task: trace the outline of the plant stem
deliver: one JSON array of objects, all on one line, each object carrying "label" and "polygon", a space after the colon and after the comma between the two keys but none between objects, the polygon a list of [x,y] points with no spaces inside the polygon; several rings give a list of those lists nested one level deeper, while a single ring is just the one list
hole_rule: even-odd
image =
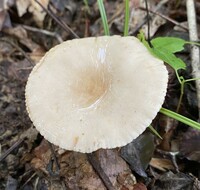
[{"label": "plant stem", "polygon": [[193,81],[199,80],[200,78],[194,78],[185,80],[183,77],[179,77],[181,87],[181,91],[178,104],[176,111],[178,114],[182,100],[184,93],[184,91],[185,83]]},{"label": "plant stem", "polygon": [[129,4],[129,0],[125,0],[125,19],[124,32],[124,36],[128,36],[129,26],[129,17],[130,13]]},{"label": "plant stem", "polygon": [[176,111],[178,113],[180,109],[181,104],[184,92],[184,87],[185,81],[182,81],[181,86],[181,91],[178,103]]}]

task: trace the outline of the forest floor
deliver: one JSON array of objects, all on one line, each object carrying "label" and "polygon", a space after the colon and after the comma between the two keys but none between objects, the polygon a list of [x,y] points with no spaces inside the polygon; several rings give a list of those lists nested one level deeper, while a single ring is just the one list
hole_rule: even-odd
[{"label": "forest floor", "polygon": [[[132,190],[144,190],[148,189],[159,190],[195,190],[200,189],[200,132],[158,113],[152,124],[163,138],[162,140],[147,130],[130,144],[124,147],[110,150],[99,150],[89,155],[70,151],[66,151],[48,143],[38,132],[34,127],[29,118],[25,106],[25,97],[24,92],[27,79],[33,67],[44,55],[49,49],[63,41],[73,39],[77,34],[80,38],[104,35],[100,14],[96,0],[88,0],[88,6],[81,0],[41,0],[41,5],[49,11],[45,11],[35,0],[1,0],[0,5],[0,190],[10,190],[21,189],[25,190],[46,189],[50,190],[69,189],[74,190],[78,189],[99,190],[109,189]],[[189,40],[186,5],[186,1],[168,0],[150,0],[151,20],[151,37],[164,36],[173,36]],[[123,35],[124,17],[124,1],[105,0],[105,7],[110,29],[112,35]],[[144,1],[139,0],[130,0],[130,22],[129,35],[137,35],[140,29],[147,32],[147,21]],[[198,122],[198,112],[195,83],[192,82],[185,86],[183,99],[179,113]],[[173,70],[168,67],[169,76],[168,92],[163,106],[175,112],[180,94],[180,85]],[[190,46],[177,55],[187,63],[187,69],[180,73],[186,79],[192,78]],[[197,24],[200,32],[200,1],[196,0]],[[70,27],[76,35],[70,33],[65,24]],[[92,165],[98,165],[98,168],[93,168]]]}]

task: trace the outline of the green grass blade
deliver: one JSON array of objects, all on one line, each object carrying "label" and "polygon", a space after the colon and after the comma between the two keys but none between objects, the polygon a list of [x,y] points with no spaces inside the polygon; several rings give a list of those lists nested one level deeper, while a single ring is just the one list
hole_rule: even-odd
[{"label": "green grass blade", "polygon": [[129,19],[130,13],[129,4],[129,0],[125,0],[125,17],[124,32],[124,36],[128,36],[129,26]]},{"label": "green grass blade", "polygon": [[149,128],[153,133],[161,139],[163,139],[158,132],[154,129],[152,125],[150,125]]},{"label": "green grass blade", "polygon": [[174,112],[164,108],[161,108],[160,110],[160,114],[161,113],[170,117],[177,120],[178,121],[179,121],[187,125],[189,125],[189,126],[194,128],[200,130],[200,123],[194,121],[188,118]]},{"label": "green grass blade", "polygon": [[83,0],[83,1],[88,12],[90,12],[89,3],[88,5],[88,0]]},{"label": "green grass blade", "polygon": [[108,23],[106,14],[103,2],[103,0],[98,0],[98,5],[100,12],[101,17],[104,29],[105,36],[106,35],[110,36],[108,35],[110,35]]},{"label": "green grass blade", "polygon": [[87,6],[88,8],[89,4],[88,6],[88,0],[83,0],[83,1],[86,7]]}]

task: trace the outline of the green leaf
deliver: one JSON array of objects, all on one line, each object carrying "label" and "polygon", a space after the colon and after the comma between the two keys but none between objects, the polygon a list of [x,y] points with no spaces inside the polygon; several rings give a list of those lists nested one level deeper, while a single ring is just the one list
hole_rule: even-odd
[{"label": "green leaf", "polygon": [[172,53],[174,53],[182,51],[184,48],[185,43],[186,45],[186,41],[182,39],[173,37],[158,37],[156,38],[151,40],[151,42],[154,48],[159,49],[159,48],[163,48],[169,52]]},{"label": "green leaf", "polygon": [[137,36],[138,39],[144,44],[147,49],[151,52],[151,49],[148,43],[145,38],[145,36],[142,30],[140,30],[139,34]]},{"label": "green leaf", "polygon": [[162,60],[171,66],[176,72],[177,74],[177,70],[186,68],[186,65],[180,58],[176,57],[174,53],[182,51],[184,47],[183,46],[188,42],[186,41],[178,38],[172,37],[159,37],[152,40],[151,41],[151,46],[152,44],[153,48],[151,48],[146,40],[143,32],[141,30],[140,33],[138,35],[139,40],[143,43],[152,54],[156,57]]},{"label": "green leaf", "polygon": [[156,48],[154,47],[150,50],[153,55],[167,63],[175,70],[184,69],[186,68],[186,64],[179,58],[175,56],[175,55],[164,48],[160,47],[161,48]]},{"label": "green leaf", "polygon": [[150,125],[149,128],[153,133],[161,139],[162,139],[162,138],[158,132],[154,129],[152,125]]},{"label": "green leaf", "polygon": [[153,48],[151,48],[151,53],[152,53],[157,57],[167,63],[176,71],[180,69],[185,69],[186,67],[186,65],[180,58],[176,57],[174,53],[182,51],[184,48],[184,46],[187,42],[185,40],[173,37],[159,37],[152,40],[151,41]]}]

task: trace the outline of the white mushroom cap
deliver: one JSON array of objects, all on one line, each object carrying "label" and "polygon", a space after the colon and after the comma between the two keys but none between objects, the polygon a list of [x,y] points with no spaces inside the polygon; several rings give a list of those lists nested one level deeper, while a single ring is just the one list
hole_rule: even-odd
[{"label": "white mushroom cap", "polygon": [[140,135],[151,123],[160,109],[165,97],[166,93],[168,78],[168,73],[162,61],[152,56],[143,44],[136,37],[105,36],[101,37],[94,37],[67,41],[51,49],[33,69],[28,80],[26,88],[26,104],[29,115],[33,123],[37,129],[48,141],[65,149],[81,152],[91,152],[101,148],[113,148],[123,146],[127,144]]}]

